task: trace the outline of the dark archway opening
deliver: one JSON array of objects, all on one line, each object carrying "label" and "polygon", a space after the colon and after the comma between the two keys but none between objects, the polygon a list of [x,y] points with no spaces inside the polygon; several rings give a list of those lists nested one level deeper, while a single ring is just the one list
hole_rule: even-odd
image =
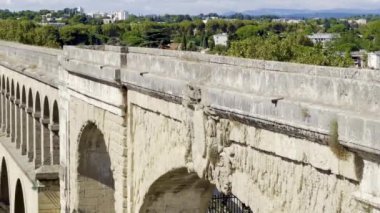
[{"label": "dark archway opening", "polygon": [[114,205],[114,192],[115,190],[113,174],[111,170],[111,161],[107,149],[103,134],[101,132],[92,122],[84,128],[79,140],[79,156],[78,177],[79,199],[78,211],[87,213],[98,212],[108,212],[110,213],[115,212]]},{"label": "dark archway opening", "polygon": [[22,121],[21,120],[20,103],[21,103],[20,96],[20,90],[18,82],[16,88],[15,103],[15,107],[16,113],[15,111],[16,116],[15,123],[15,138],[17,150],[21,148],[21,125],[20,125]]},{"label": "dark archway opening", "polygon": [[206,180],[200,179],[196,173],[188,173],[187,168],[182,168],[170,172],[164,175],[154,182],[145,196],[143,205],[140,209],[140,212],[207,212],[210,200],[211,200],[213,190],[215,186],[211,184]]},{"label": "dark archway opening", "polygon": [[14,212],[17,213],[25,213],[25,207],[24,200],[23,189],[20,180],[18,180],[16,185],[15,196],[15,201]]},{"label": "dark archway opening", "polygon": [[41,135],[42,129],[40,120],[41,118],[41,104],[39,92],[38,91],[36,95],[35,108],[34,115],[35,133],[35,142],[34,147],[35,145],[34,155],[35,157],[34,158],[35,168],[39,168],[41,165],[41,155],[42,157],[41,148]]},{"label": "dark archway opening", "polygon": [[3,74],[2,79],[2,89],[3,93],[1,93],[2,100],[1,101],[2,108],[1,109],[1,113],[2,115],[1,120],[2,130],[5,131],[6,129],[6,97],[5,93],[6,91],[5,82],[5,78]]},{"label": "dark archway opening", "polygon": [[42,126],[42,130],[43,150],[43,165],[50,165],[52,161],[51,156],[51,152],[50,133],[49,127],[50,121],[50,115],[49,102],[47,97],[45,97],[44,100],[43,113]]},{"label": "dark archway opening", "polygon": [[10,103],[11,107],[10,111],[11,115],[10,114],[11,122],[11,132],[10,130],[11,136],[11,141],[14,142],[15,142],[15,140],[16,134],[15,136],[16,127],[15,108],[15,89],[14,82],[12,79],[11,84],[11,90]]},{"label": "dark archway opening", "polygon": [[27,153],[27,118],[26,107],[27,109],[26,100],[26,93],[24,85],[22,89],[21,102],[21,122],[22,120],[21,130],[22,136],[20,140],[21,140],[21,151],[22,155],[26,155]]},{"label": "dark archway opening", "polygon": [[53,107],[53,123],[52,127],[53,137],[53,163],[54,165],[58,165],[59,164],[60,156],[60,149],[59,130],[59,110],[57,102],[55,100]]},{"label": "dark archway opening", "polygon": [[6,131],[8,138],[10,135],[10,117],[11,119],[10,114],[11,116],[10,109],[11,109],[10,106],[10,91],[9,78],[7,78],[7,83],[6,87],[7,85],[6,92],[6,98],[5,102],[6,106]]},{"label": "dark archway opening", "polygon": [[6,211],[4,212],[9,212],[9,192],[8,175],[7,168],[5,159],[2,159],[1,171],[0,190],[0,209]]},{"label": "dark archway opening", "polygon": [[28,106],[27,110],[28,114],[27,125],[28,131],[27,129],[28,135],[28,144],[27,146],[28,150],[28,154],[29,162],[32,162],[34,158],[34,126],[33,111],[34,107],[33,102],[33,94],[31,89],[29,89],[28,98]]}]

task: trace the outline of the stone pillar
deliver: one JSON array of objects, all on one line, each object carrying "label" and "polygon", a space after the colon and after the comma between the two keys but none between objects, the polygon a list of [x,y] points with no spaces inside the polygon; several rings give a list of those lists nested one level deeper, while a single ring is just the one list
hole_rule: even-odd
[{"label": "stone pillar", "polygon": [[10,100],[10,96],[9,92],[7,93],[6,94],[6,98],[7,96],[6,103],[6,129],[7,137],[10,137],[10,125],[11,115],[10,111],[11,105]]},{"label": "stone pillar", "polygon": [[2,107],[1,111],[2,115],[2,121],[1,119],[2,124],[1,127],[3,132],[5,133],[6,131],[6,100],[5,93],[6,95],[5,91],[2,91],[2,95],[1,96],[2,100],[1,101]]},{"label": "stone pillar", "polygon": [[4,91],[0,90],[0,126],[1,130],[3,127],[3,107],[4,109],[3,100],[3,92]]},{"label": "stone pillar", "polygon": [[15,140],[17,149],[20,149],[21,147],[21,134],[20,136],[21,131],[21,127],[20,122],[21,122],[20,117],[21,119],[20,106],[20,101],[21,100],[17,99],[15,101]]},{"label": "stone pillar", "polygon": [[59,136],[59,124],[53,124],[49,126],[50,132],[50,140],[51,144],[50,145],[51,149],[52,163],[54,165],[59,165],[59,159],[60,153],[59,145],[60,147]]},{"label": "stone pillar", "polygon": [[49,129],[50,118],[43,118],[42,120],[41,118],[42,130],[42,164],[45,165],[51,165],[52,160],[51,157],[51,132]]},{"label": "stone pillar", "polygon": [[16,112],[15,107],[15,102],[14,104],[15,98],[12,96],[10,96],[10,131],[11,141],[14,142],[15,142],[15,110]]},{"label": "stone pillar", "polygon": [[364,210],[365,208],[368,212],[375,213],[380,213],[380,162],[373,161],[369,160],[364,160],[363,176],[360,185],[360,191],[354,194],[354,197],[360,202],[364,204]]},{"label": "stone pillar", "polygon": [[27,153],[27,118],[26,105],[24,104],[20,104],[20,121],[19,119],[20,125],[20,139],[21,153],[22,155],[26,155]]},{"label": "stone pillar", "polygon": [[35,112],[33,118],[34,116],[34,158],[35,168],[37,168],[41,166],[41,149],[42,139],[41,135],[42,125],[40,122],[41,117],[41,113],[39,112]]},{"label": "stone pillar", "polygon": [[29,161],[30,162],[32,162],[34,158],[34,121],[32,113],[33,113],[33,108],[28,107],[27,109],[26,107],[27,119],[27,150]]}]

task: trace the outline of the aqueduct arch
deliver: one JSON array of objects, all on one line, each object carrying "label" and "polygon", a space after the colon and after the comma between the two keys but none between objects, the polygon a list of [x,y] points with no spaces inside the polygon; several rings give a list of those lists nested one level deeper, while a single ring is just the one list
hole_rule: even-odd
[{"label": "aqueduct arch", "polygon": [[42,163],[41,160],[41,129],[42,129],[40,124],[41,112],[41,105],[40,96],[39,92],[36,93],[35,110],[34,116],[35,136],[35,149],[34,153],[35,157],[35,167],[38,168],[41,164]]},{"label": "aqueduct arch", "polygon": [[26,155],[27,149],[27,142],[26,144],[27,138],[27,114],[25,108],[26,110],[26,95],[25,86],[22,87],[21,104],[21,118],[22,122],[21,129],[22,136],[21,141],[21,149],[22,155]]},{"label": "aqueduct arch", "polygon": [[11,118],[10,125],[11,125],[10,129],[11,139],[13,143],[15,140],[15,131],[16,127],[15,125],[16,121],[15,114],[15,90],[14,81],[12,78],[11,83],[11,87],[10,102],[10,120]]},{"label": "aqueduct arch", "polygon": [[51,158],[51,154],[50,149],[51,149],[50,144],[50,132],[49,128],[50,120],[50,115],[49,102],[48,97],[45,97],[44,100],[43,110],[42,121],[42,137],[43,143],[42,147],[43,153],[43,164],[46,165],[50,165],[52,160]]},{"label": "aqueduct arch", "polygon": [[33,94],[32,90],[30,87],[28,94],[28,109],[27,107],[28,117],[27,122],[28,142],[29,144],[27,145],[28,149],[28,153],[29,161],[32,162],[34,157],[34,145],[33,141],[34,137],[34,128],[33,130],[34,125],[33,112],[34,107]]},{"label": "aqueduct arch", "polygon": [[18,150],[21,146],[21,119],[20,121],[21,117],[20,106],[21,101],[20,96],[20,87],[18,82],[16,87],[15,104],[15,111],[16,109],[15,115],[16,119],[15,120],[15,136],[16,146]]},{"label": "aqueduct arch", "polygon": [[23,190],[22,185],[20,181],[20,179],[18,179],[17,182],[15,192],[14,213],[25,213],[25,206]]},{"label": "aqueduct arch", "polygon": [[78,206],[78,210],[81,212],[115,212],[114,205],[114,194],[115,190],[113,174],[111,170],[111,162],[103,134],[94,123],[88,123],[83,129],[79,139],[79,154],[78,177],[77,177],[79,193]]},{"label": "aqueduct arch", "polygon": [[215,187],[206,180],[199,178],[197,174],[188,172],[187,168],[181,168],[169,172],[163,175],[152,184],[144,198],[144,202],[139,212],[196,212],[201,213],[206,212],[212,195],[212,192]]},{"label": "aqueduct arch", "polygon": [[52,137],[53,155],[53,164],[59,164],[60,154],[59,128],[59,110],[58,106],[57,101],[54,101],[53,108],[52,121],[53,123],[51,128],[53,133]]},{"label": "aqueduct arch", "polygon": [[0,192],[0,203],[4,205],[9,207],[10,202],[9,201],[9,190],[8,175],[8,171],[5,159],[3,157],[1,167]]}]

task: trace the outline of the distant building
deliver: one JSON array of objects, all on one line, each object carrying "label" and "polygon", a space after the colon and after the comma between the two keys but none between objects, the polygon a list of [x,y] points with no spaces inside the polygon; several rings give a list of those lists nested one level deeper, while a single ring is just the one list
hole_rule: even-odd
[{"label": "distant building", "polygon": [[114,20],[120,21],[123,20],[127,20],[129,16],[128,12],[126,11],[118,11],[114,13]]},{"label": "distant building", "polygon": [[356,23],[359,25],[366,25],[367,24],[367,20],[365,19],[360,19],[356,20]]},{"label": "distant building", "polygon": [[58,28],[62,27],[66,25],[65,23],[57,22],[49,22],[45,23],[40,23],[41,26],[51,26],[58,27]]},{"label": "distant building", "polygon": [[380,69],[380,51],[376,52],[373,52],[368,54],[368,67],[374,69]]},{"label": "distant building", "polygon": [[282,23],[293,24],[297,24],[305,22],[303,21],[305,20],[297,19],[291,19],[281,18],[279,19],[273,19],[272,22]]},{"label": "distant building", "polygon": [[315,33],[317,34],[309,35],[308,38],[315,44],[320,43],[324,45],[329,42],[330,42],[339,37],[339,35],[338,34],[324,33]]},{"label": "distant building", "polygon": [[80,14],[83,14],[84,13],[84,9],[82,7],[78,7],[76,12]]},{"label": "distant building", "polygon": [[207,17],[207,18],[202,20],[204,24],[208,24],[206,23],[210,20],[215,20],[220,18],[216,17]]},{"label": "distant building", "polygon": [[365,62],[364,64],[366,52],[365,50],[361,50],[359,51],[354,51],[350,53],[351,57],[354,62],[354,66],[358,68],[362,68],[365,67]]},{"label": "distant building", "polygon": [[306,22],[304,20],[296,19],[290,19],[286,21],[288,22],[286,23],[291,24],[298,24]]},{"label": "distant building", "polygon": [[41,21],[40,25],[45,26],[50,26],[61,27],[65,25],[65,23],[60,22],[64,19],[60,18],[57,18],[53,17],[51,13],[47,13],[49,14],[43,15],[41,17]]},{"label": "distant building", "polygon": [[109,24],[114,23],[114,20],[110,18],[104,18],[103,20],[103,24]]},{"label": "distant building", "polygon": [[95,12],[93,13],[87,13],[87,15],[93,18],[100,18],[98,19],[103,18],[109,17],[108,16],[108,14],[103,12]]},{"label": "distant building", "polygon": [[223,33],[221,34],[217,34],[213,36],[214,41],[215,45],[227,46],[228,44],[228,37],[227,33]]},{"label": "distant building", "polygon": [[353,24],[362,25],[366,25],[367,24],[367,20],[365,19],[359,19],[355,20],[349,20],[348,23],[352,25]]}]

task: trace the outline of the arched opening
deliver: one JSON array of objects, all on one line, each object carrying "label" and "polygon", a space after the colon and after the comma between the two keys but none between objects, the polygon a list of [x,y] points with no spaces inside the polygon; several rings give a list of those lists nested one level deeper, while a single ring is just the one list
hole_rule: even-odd
[{"label": "arched opening", "polygon": [[42,129],[40,120],[41,118],[41,105],[39,92],[38,91],[36,95],[35,108],[34,115],[35,133],[35,142],[34,146],[35,148],[34,152],[35,158],[34,157],[35,167],[37,168],[41,166],[41,129]]},{"label": "arched opening", "polygon": [[23,191],[22,185],[19,179],[18,178],[16,186],[15,195],[14,212],[17,213],[25,213],[25,207]]},{"label": "arched opening", "polygon": [[6,95],[7,99],[5,100],[6,108],[6,131],[8,138],[10,135],[10,117],[11,119],[10,114],[11,116],[10,109],[10,91],[9,78],[7,78],[7,82]]},{"label": "arched opening", "polygon": [[3,121],[3,116],[4,118],[3,111],[4,106],[3,103],[3,99],[4,95],[3,97],[4,87],[4,77],[3,74],[0,78],[0,86],[1,90],[0,97],[0,126],[2,129],[4,124]]},{"label": "arched opening", "polygon": [[110,213],[115,212],[114,205],[114,193],[115,189],[114,184],[113,174],[111,170],[111,161],[108,153],[103,134],[101,132],[92,122],[84,128],[79,141],[79,149],[78,182],[79,195],[78,212],[108,212]]},{"label": "arched opening", "polygon": [[9,212],[9,192],[8,175],[7,168],[5,159],[3,157],[2,161],[1,170],[0,191],[0,201],[2,209],[3,209],[7,212]]},{"label": "arched opening", "polygon": [[28,157],[30,162],[32,162],[34,158],[34,126],[33,111],[34,107],[33,98],[33,94],[31,89],[29,89],[28,98],[28,103],[27,114],[28,112],[27,126],[28,130],[27,131],[28,136],[27,140],[28,146],[27,144],[28,152]]},{"label": "arched opening", "polygon": [[42,136],[43,142],[43,164],[45,165],[49,165],[51,164],[51,160],[50,137],[50,132],[49,128],[50,120],[50,115],[49,102],[47,97],[45,97],[44,100],[43,113],[42,126],[43,134],[42,132],[43,138]]},{"label": "arched opening", "polygon": [[144,200],[139,212],[207,212],[208,206],[211,199],[213,190],[215,187],[206,180],[200,179],[196,173],[189,173],[186,168],[182,168],[167,173],[159,178],[152,184],[144,198]]},{"label": "arched opening", "polygon": [[21,140],[21,151],[22,155],[26,155],[27,153],[27,125],[28,123],[26,109],[27,109],[26,100],[26,94],[25,87],[24,85],[22,89],[21,102],[21,123],[22,121],[21,130],[22,136],[20,140]]},{"label": "arched opening", "polygon": [[15,88],[13,79],[12,78],[11,85],[11,95],[10,99],[11,115],[11,141],[14,142],[15,140],[15,131],[16,127],[15,112]]},{"label": "arched opening", "polygon": [[55,101],[53,105],[53,123],[52,127],[53,137],[53,164],[57,165],[59,164],[60,154],[60,150],[59,131],[59,110],[57,102]]},{"label": "arched opening", "polygon": [[16,91],[16,98],[15,102],[16,112],[15,131],[15,138],[17,150],[21,148],[21,117],[20,102],[21,104],[20,95],[20,90],[19,85],[17,82]]},{"label": "arched opening", "polygon": [[3,74],[2,79],[2,89],[3,93],[1,95],[2,99],[1,100],[1,106],[2,104],[1,113],[2,115],[1,120],[2,130],[5,131],[6,131],[6,98],[5,94],[6,90],[5,78]]}]

